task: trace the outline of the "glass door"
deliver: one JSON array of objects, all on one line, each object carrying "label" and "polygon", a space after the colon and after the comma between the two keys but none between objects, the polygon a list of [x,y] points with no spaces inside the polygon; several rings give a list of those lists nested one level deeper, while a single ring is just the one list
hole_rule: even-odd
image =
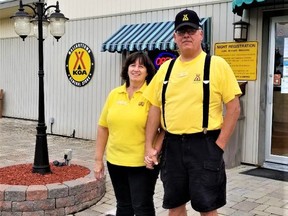
[{"label": "glass door", "polygon": [[267,116],[265,155],[265,161],[284,165],[288,165],[288,16],[281,17],[273,17],[270,24],[270,42],[268,71],[267,96]]}]

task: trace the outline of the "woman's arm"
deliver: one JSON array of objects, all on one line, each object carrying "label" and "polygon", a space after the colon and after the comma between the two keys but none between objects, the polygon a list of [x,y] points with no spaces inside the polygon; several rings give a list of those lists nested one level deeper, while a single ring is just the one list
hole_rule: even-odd
[{"label": "woman's arm", "polygon": [[103,127],[99,125],[98,125],[96,142],[95,157],[94,173],[95,177],[97,180],[101,179],[104,175],[104,165],[103,158],[107,142],[108,138],[109,132],[107,127]]}]

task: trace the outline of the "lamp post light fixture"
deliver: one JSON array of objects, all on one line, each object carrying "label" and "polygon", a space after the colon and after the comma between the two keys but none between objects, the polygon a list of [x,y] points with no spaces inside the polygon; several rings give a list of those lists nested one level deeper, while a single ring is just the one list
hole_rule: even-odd
[{"label": "lamp post light fixture", "polygon": [[248,35],[248,27],[250,24],[246,22],[242,21],[242,18],[240,21],[233,23],[234,27],[233,35],[233,39],[237,42],[242,42],[247,41]]},{"label": "lamp post light fixture", "polygon": [[[23,4],[21,0],[20,0],[18,12],[13,16],[15,32],[24,40],[30,34],[31,28],[31,22],[33,25],[34,33],[38,39],[39,65],[39,69],[38,73],[39,81],[38,109],[38,121],[36,139],[36,143],[34,157],[34,162],[32,172],[37,173],[44,174],[51,173],[48,152],[46,127],[45,118],[44,93],[44,71],[43,42],[45,38],[42,36],[47,36],[47,30],[50,23],[50,33],[55,37],[57,41],[64,35],[65,31],[65,23],[68,19],[61,13],[60,13],[58,0],[55,5],[53,5],[46,7],[46,3],[44,3],[44,0],[40,0],[34,3],[34,7],[30,5]],[[33,10],[34,15],[30,15],[24,11],[24,7],[27,7]],[[48,10],[55,7],[55,11],[48,17]]]}]

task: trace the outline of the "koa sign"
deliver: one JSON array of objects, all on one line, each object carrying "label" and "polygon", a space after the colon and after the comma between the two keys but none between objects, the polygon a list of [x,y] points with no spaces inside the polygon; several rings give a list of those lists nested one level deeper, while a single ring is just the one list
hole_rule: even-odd
[{"label": "koa sign", "polygon": [[93,55],[92,51],[86,44],[82,43],[75,43],[69,50],[66,57],[66,73],[69,80],[73,85],[78,87],[82,87],[89,83],[93,75],[94,71],[94,64],[95,64]]}]

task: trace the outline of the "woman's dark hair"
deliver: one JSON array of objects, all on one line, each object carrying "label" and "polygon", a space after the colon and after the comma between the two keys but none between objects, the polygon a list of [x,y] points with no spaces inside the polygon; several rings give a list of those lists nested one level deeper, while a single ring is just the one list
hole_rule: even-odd
[{"label": "woman's dark hair", "polygon": [[143,52],[135,52],[128,56],[128,57],[125,62],[123,67],[122,68],[121,75],[122,79],[126,82],[126,87],[130,87],[130,83],[128,73],[128,66],[134,63],[138,60],[139,60],[139,63],[144,65],[146,67],[148,75],[147,75],[146,79],[146,83],[149,84],[155,74],[155,68],[152,62],[148,56],[148,55]]}]

